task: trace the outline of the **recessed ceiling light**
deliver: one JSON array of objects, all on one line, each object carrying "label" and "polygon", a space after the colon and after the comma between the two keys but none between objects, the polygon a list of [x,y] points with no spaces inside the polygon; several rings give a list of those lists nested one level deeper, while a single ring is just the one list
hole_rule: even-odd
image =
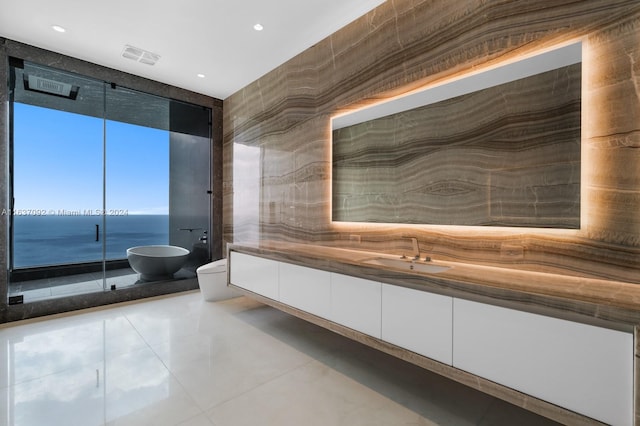
[{"label": "recessed ceiling light", "polygon": [[262,31],[264,28],[261,24],[257,23],[253,26],[254,30],[258,31]]},{"label": "recessed ceiling light", "polygon": [[205,74],[200,73],[196,75],[198,76],[197,77],[201,78],[205,78]]},{"label": "recessed ceiling light", "polygon": [[57,32],[63,33],[67,31],[66,30],[64,27],[57,25],[52,25],[52,29]]}]

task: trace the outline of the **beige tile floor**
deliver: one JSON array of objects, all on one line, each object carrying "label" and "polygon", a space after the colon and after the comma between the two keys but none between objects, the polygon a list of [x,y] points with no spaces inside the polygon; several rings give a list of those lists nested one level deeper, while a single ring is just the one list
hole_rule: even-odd
[{"label": "beige tile floor", "polygon": [[393,425],[544,425],[553,423],[545,419],[433,374],[244,297],[216,303],[205,303],[198,292],[191,292],[156,299],[3,327],[0,331],[0,424],[28,426],[153,425],[214,426],[259,425]]}]

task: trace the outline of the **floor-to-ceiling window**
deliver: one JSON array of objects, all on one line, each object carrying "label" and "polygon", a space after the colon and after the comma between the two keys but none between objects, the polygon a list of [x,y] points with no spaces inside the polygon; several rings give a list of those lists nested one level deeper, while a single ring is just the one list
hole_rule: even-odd
[{"label": "floor-to-ceiling window", "polygon": [[84,292],[111,290],[144,283],[139,273],[129,268],[127,249],[136,246],[181,246],[190,252],[181,269],[174,273],[162,275],[162,279],[193,278],[196,267],[210,259],[209,245],[206,238],[210,222],[211,191],[210,176],[211,110],[117,86],[110,83],[12,58],[10,73],[10,129],[11,137],[10,196],[13,201],[9,224],[9,302],[20,303]]}]

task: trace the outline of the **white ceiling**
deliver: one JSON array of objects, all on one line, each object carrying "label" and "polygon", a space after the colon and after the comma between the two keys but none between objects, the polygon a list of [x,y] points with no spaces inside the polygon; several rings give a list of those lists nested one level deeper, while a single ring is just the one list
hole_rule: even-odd
[{"label": "white ceiling", "polygon": [[[0,0],[0,36],[218,98],[225,98],[382,3],[385,0],[110,0],[106,2],[87,0]],[[132,45],[160,55],[160,60],[153,66],[122,58],[124,45]],[[53,31],[52,25],[59,25],[67,30],[64,34]],[[263,24],[264,30],[259,32],[252,29],[255,23]],[[196,77],[200,72],[205,78]]]}]

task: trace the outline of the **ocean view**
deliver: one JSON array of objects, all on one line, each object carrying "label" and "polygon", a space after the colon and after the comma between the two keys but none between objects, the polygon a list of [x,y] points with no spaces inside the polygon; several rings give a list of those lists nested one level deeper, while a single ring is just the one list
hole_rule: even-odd
[{"label": "ocean view", "polygon": [[[100,261],[102,257],[102,245],[104,236],[103,215],[54,215],[34,216],[14,216],[14,267],[18,268],[36,266],[94,261]],[[169,215],[122,215],[120,216],[106,216],[106,260],[126,259],[126,249],[137,245],[168,244],[169,238]],[[100,241],[96,241],[96,225],[100,226]]]}]

